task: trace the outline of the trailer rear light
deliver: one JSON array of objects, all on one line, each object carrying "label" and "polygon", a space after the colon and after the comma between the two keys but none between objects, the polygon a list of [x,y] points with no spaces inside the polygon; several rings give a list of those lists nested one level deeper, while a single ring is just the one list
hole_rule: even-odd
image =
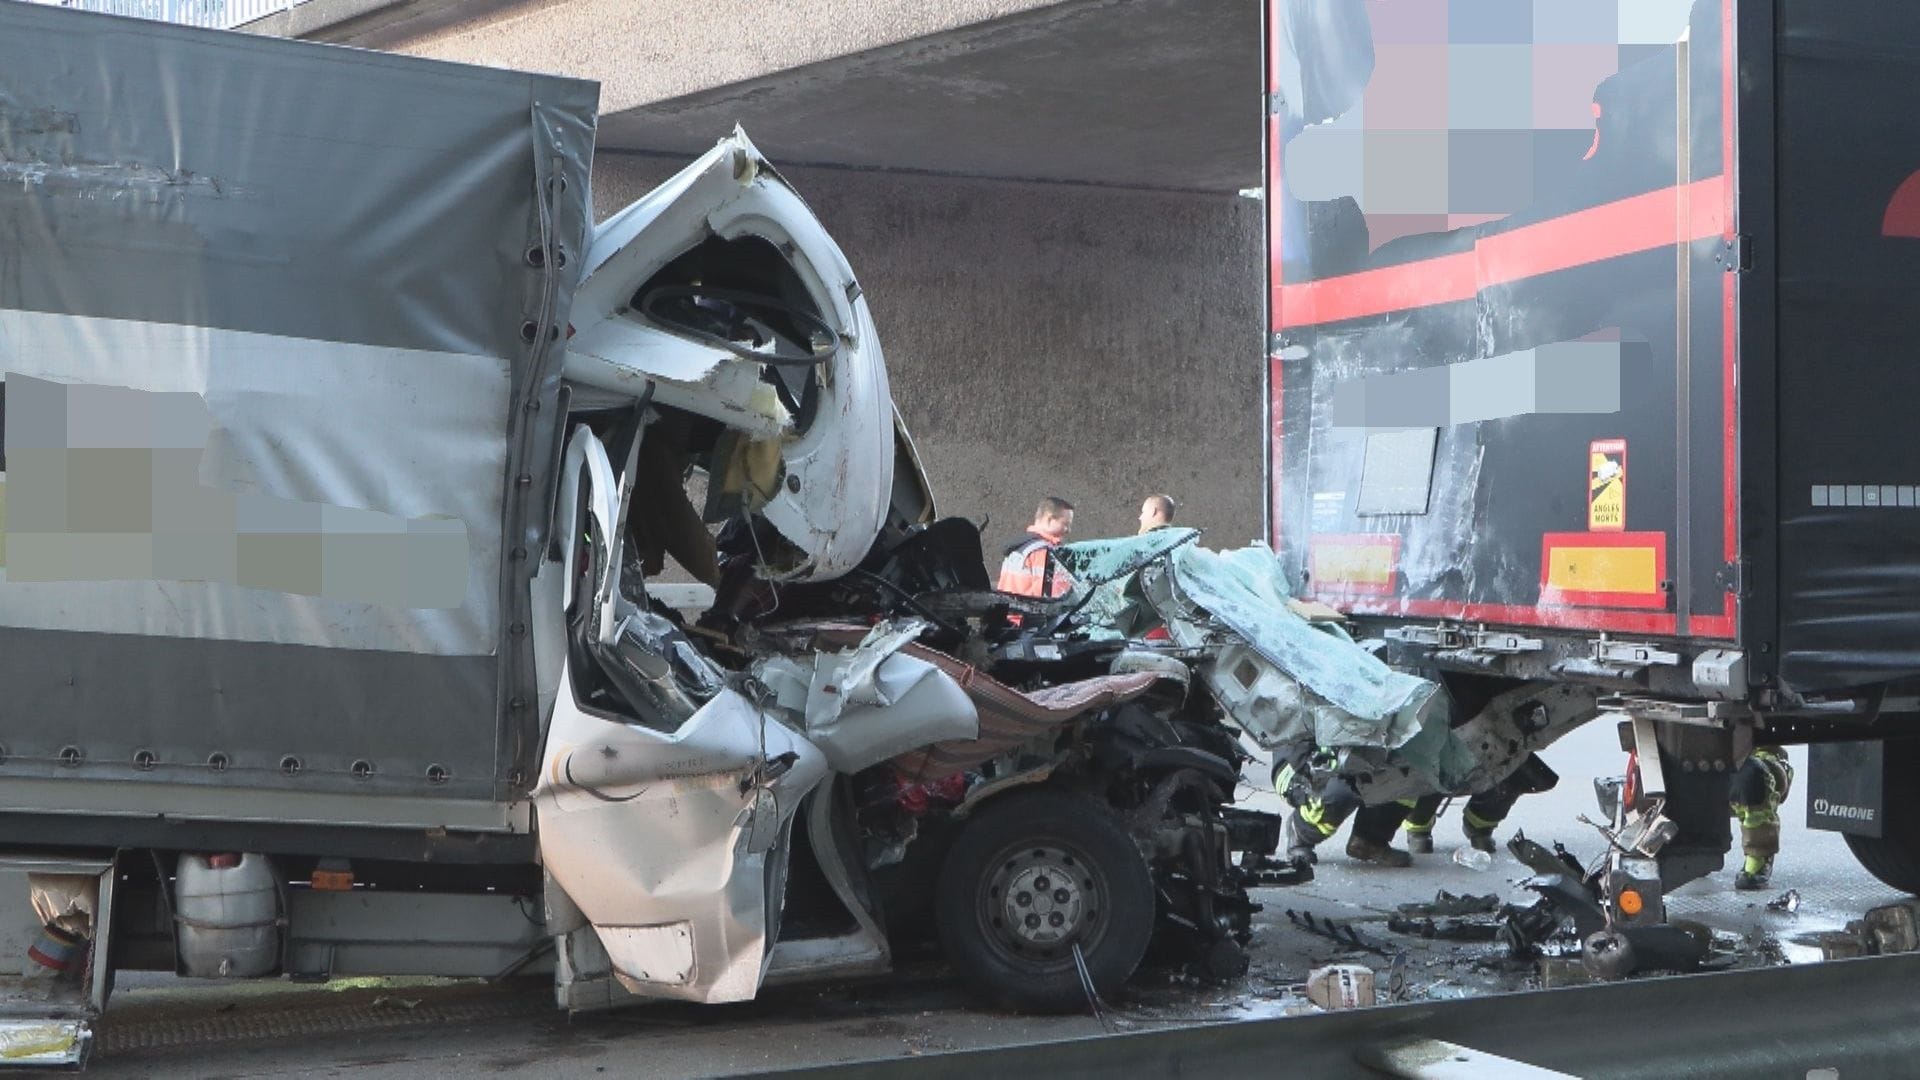
[{"label": "trailer rear light", "polygon": [[1644,909],[1644,900],[1638,891],[1631,889],[1624,889],[1620,894],[1617,901],[1617,905],[1620,912],[1629,918],[1638,916]]}]

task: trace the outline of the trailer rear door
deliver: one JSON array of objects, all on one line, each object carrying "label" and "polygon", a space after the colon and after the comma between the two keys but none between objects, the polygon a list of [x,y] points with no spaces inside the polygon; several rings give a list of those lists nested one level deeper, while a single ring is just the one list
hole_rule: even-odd
[{"label": "trailer rear door", "polygon": [[1545,4],[1450,0],[1272,0],[1269,9],[1269,533],[1306,593],[1358,614],[1621,634],[1734,639],[1739,548],[1734,366],[1738,301],[1731,79],[1733,0]]}]

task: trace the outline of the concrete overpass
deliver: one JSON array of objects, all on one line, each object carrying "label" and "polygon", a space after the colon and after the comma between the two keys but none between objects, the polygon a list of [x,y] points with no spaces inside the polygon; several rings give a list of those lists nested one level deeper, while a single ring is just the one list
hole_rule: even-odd
[{"label": "concrete overpass", "polygon": [[603,214],[625,205],[738,122],[801,188],[846,249],[873,300],[902,405],[948,512],[994,519],[990,540],[1017,532],[1038,495],[1055,492],[1077,503],[1082,535],[1128,531],[1142,494],[1167,489],[1221,545],[1251,540],[1260,529],[1261,204],[1235,194],[1260,182],[1260,0],[575,0],[311,0],[245,29],[467,62],[576,74],[603,84],[595,201]]}]

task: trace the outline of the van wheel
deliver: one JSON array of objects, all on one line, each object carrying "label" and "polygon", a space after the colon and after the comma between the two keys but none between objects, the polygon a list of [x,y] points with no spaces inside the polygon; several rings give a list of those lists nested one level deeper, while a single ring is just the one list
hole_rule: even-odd
[{"label": "van wheel", "polygon": [[1071,1012],[1089,1008],[1073,952],[1078,944],[1093,986],[1103,998],[1114,994],[1134,972],[1148,948],[1156,915],[1155,890],[1149,868],[1134,842],[1103,807],[1064,792],[1040,790],[1010,794],[986,806],[967,824],[952,847],[940,875],[936,909],[937,928],[946,957],[977,994],[994,1003],[1029,1012]]}]

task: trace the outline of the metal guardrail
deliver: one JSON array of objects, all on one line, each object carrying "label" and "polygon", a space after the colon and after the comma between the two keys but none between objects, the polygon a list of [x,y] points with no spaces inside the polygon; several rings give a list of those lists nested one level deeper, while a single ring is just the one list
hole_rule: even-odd
[{"label": "metal guardrail", "polygon": [[782,1077],[831,1077],[844,1080],[964,1080],[1020,1075],[1105,1080],[1126,1076],[1263,1077],[1479,1077],[1689,1078],[1693,1080],[1836,1077],[1840,1080],[1920,1075],[1920,954],[1688,976],[1060,1041],[778,1072]]},{"label": "metal guardrail", "polygon": [[30,2],[211,29],[231,29],[303,4],[309,0],[26,0]]}]

